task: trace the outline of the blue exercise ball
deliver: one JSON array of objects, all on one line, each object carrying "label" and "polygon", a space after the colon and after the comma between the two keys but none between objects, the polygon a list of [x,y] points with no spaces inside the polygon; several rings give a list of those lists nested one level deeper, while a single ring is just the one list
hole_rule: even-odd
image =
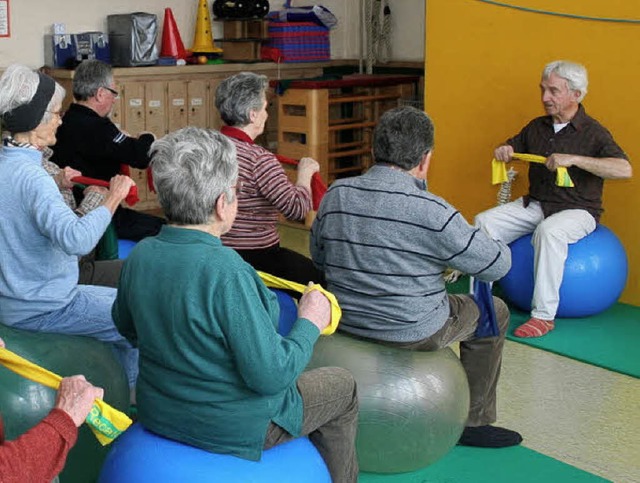
[{"label": "blue exercise ball", "polygon": [[[628,272],[628,264],[625,250],[621,242],[611,230],[601,224],[592,233],[575,243],[569,246],[568,256],[565,263],[563,281],[560,288],[560,301],[556,316],[562,318],[573,318],[590,316],[601,312],[612,306],[619,298],[626,284]],[[533,270],[534,263],[532,240],[532,233],[518,239],[510,244],[512,256],[512,266],[508,274],[499,283],[507,301],[519,309],[527,312],[531,310],[534,283]]]},{"label": "blue exercise ball", "polygon": [[230,455],[216,454],[172,440],[167,439],[148,431],[141,424],[137,423],[132,426],[114,442],[102,468],[98,483],[171,483],[178,482],[201,483],[331,483],[330,475],[322,458],[308,438],[298,438],[264,451],[260,462],[249,461]]},{"label": "blue exercise ball", "polygon": [[130,253],[137,243],[138,242],[130,240],[124,239],[118,239],[118,259],[126,259]]},{"label": "blue exercise ball", "polygon": [[466,374],[457,356],[448,347],[431,353],[397,348],[336,333],[327,337],[320,337],[316,344],[308,369],[329,366],[345,367],[352,373],[357,383],[359,406],[358,427],[356,446],[360,471],[376,473],[401,473],[413,471],[430,465],[448,453],[456,444],[463,430],[468,416],[470,399]]},{"label": "blue exercise ball", "polygon": [[280,310],[279,317],[279,322],[277,330],[278,333],[283,336],[287,336],[293,327],[297,319],[297,305],[294,299],[290,295],[283,291],[276,289],[269,289],[276,295]]}]

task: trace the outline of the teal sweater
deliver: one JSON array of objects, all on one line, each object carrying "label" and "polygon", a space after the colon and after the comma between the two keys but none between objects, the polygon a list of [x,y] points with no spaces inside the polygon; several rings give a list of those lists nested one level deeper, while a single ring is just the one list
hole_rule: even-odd
[{"label": "teal sweater", "polygon": [[309,320],[298,319],[289,335],[285,339],[276,333],[279,309],[275,295],[264,285],[253,268],[244,262],[234,250],[223,246],[218,238],[200,231],[166,226],[157,237],[145,239],[133,249],[123,267],[117,299],[113,308],[113,316],[117,327],[140,351],[137,397],[139,421],[148,429],[160,435],[217,453],[226,453],[253,460],[260,458],[268,426],[271,420],[295,436],[301,432],[303,408],[296,381],[310,359],[319,331]]}]

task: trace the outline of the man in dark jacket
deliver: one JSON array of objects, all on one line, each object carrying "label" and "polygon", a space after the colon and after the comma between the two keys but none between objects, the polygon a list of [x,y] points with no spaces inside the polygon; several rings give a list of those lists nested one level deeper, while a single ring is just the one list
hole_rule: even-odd
[{"label": "man in dark jacket", "polygon": [[[143,133],[137,138],[128,135],[120,130],[108,117],[118,96],[110,65],[98,60],[85,60],[77,67],[73,79],[73,94],[75,101],[69,108],[57,133],[57,142],[53,149],[54,153],[51,160],[61,167],[69,166],[80,171],[82,175],[107,181],[120,172],[121,163],[139,169],[147,169],[149,162],[148,150],[156,137],[150,133]],[[157,234],[164,221],[160,218],[120,207],[114,216],[114,222],[118,237],[137,241],[145,237]]]}]

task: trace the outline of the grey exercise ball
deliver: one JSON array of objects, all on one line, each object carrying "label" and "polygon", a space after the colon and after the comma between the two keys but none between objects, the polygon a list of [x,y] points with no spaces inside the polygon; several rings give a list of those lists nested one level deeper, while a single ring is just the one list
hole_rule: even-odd
[{"label": "grey exercise ball", "polygon": [[356,379],[360,411],[358,424],[357,453],[361,471],[380,473],[398,473],[412,471],[430,465],[445,455],[457,442],[464,428],[469,409],[469,390],[466,375],[458,358],[449,348],[431,352],[421,352],[394,348],[336,333],[329,337],[321,337],[316,344],[308,369],[326,366],[342,367],[351,371]]}]

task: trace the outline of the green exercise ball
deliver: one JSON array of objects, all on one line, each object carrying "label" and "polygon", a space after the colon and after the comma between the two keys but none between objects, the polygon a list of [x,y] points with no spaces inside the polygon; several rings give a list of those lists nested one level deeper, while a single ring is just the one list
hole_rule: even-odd
[{"label": "green exercise ball", "polygon": [[[36,364],[62,377],[82,374],[94,385],[104,388],[104,400],[117,409],[127,413],[129,402],[129,389],[125,373],[109,345],[92,338],[57,334],[41,333],[18,330],[0,324],[0,338],[4,339],[7,349]],[[34,426],[48,414],[55,402],[56,391],[16,374],[0,364],[0,412],[4,419],[6,440],[13,440]],[[87,483],[97,480],[103,461],[109,450],[109,446],[103,447],[97,440],[87,425],[83,424],[80,429],[77,442],[70,452],[64,469],[60,476],[60,483]]]},{"label": "green exercise ball", "polygon": [[351,371],[357,383],[359,406],[358,432],[356,441],[358,458],[361,471],[377,473],[403,473],[426,467],[444,456],[457,442],[464,428],[469,409],[469,390],[466,375],[458,358],[449,348],[431,352],[420,352],[390,347],[336,333],[329,337],[321,337],[316,344],[308,369],[326,366],[342,367]]}]

